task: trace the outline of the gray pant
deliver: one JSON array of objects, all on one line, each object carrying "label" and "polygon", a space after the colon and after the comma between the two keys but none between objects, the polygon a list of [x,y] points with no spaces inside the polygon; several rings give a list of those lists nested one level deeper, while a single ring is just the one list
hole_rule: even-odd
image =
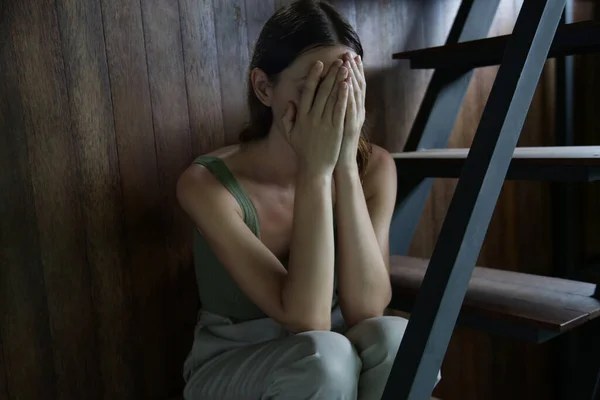
[{"label": "gray pant", "polygon": [[185,400],[213,400],[278,399],[285,400],[302,399],[327,400],[346,399],[377,400],[381,398],[393,362],[408,321],[398,317],[386,316],[365,320],[343,334],[330,331],[316,331],[306,332],[230,350],[213,358],[190,374],[184,393]]}]

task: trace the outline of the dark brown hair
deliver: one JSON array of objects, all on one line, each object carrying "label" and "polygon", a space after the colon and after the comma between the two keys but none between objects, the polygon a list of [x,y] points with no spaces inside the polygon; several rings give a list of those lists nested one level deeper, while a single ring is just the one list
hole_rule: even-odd
[{"label": "dark brown hair", "polygon": [[[278,74],[294,62],[296,58],[306,51],[319,47],[342,45],[352,49],[355,53],[363,57],[363,49],[357,33],[341,14],[325,1],[309,0],[300,0],[278,10],[265,24],[256,43],[249,69],[249,75],[254,68],[258,68],[265,72],[272,82],[277,82]],[[271,108],[264,105],[255,95],[250,77],[248,79],[247,98],[250,114],[250,121],[248,125],[241,133],[239,138],[242,143],[248,142],[266,137],[273,122],[273,117]],[[364,124],[359,141],[357,161],[361,176],[364,175],[371,151],[371,147],[366,134],[366,124]]]}]

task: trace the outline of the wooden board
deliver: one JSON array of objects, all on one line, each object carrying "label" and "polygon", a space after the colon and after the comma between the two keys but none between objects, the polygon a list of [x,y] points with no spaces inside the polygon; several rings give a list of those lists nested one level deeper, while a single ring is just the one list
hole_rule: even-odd
[{"label": "wooden board", "polygon": [[106,57],[101,9],[99,2],[92,0],[57,0],[57,8],[62,40],[66,82],[73,128],[74,148],[77,157],[81,186],[79,190],[86,241],[85,246],[89,272],[97,333],[88,338],[88,347],[98,349],[100,371],[104,396],[108,398],[135,398],[134,370],[131,363],[135,341],[133,327],[133,315],[130,298],[131,280],[122,217],[123,213],[122,194],[108,69]]},{"label": "wooden board", "polygon": [[191,134],[192,152],[195,156],[206,153],[222,145],[224,141],[223,116],[221,109],[222,98],[220,84],[219,65],[215,32],[213,5],[211,1],[179,0],[183,53]]},{"label": "wooden board", "polygon": [[[549,146],[545,147],[522,147],[516,148],[513,157],[513,163],[532,165],[538,164],[545,165],[581,165],[596,166],[600,165],[600,146],[570,146],[558,147]],[[393,158],[401,160],[412,160],[441,161],[459,163],[467,158],[469,152],[469,148],[449,148],[447,149],[430,149],[413,152],[409,152],[393,153]]]},{"label": "wooden board", "polygon": [[[600,315],[600,300],[590,297],[596,290],[596,285],[583,282],[570,281],[562,279],[530,275],[514,272],[477,267],[473,273],[463,305],[463,313],[472,313],[480,316],[517,321],[518,323],[528,325],[537,329],[555,332],[564,332]],[[428,260],[401,256],[392,256],[392,279],[395,297],[415,296],[419,289],[427,268]]]},{"label": "wooden board", "polygon": [[221,0],[213,2],[215,21],[215,32],[219,64],[220,88],[222,95],[221,102],[225,140],[226,145],[236,142],[241,129],[248,121],[248,111],[245,94],[247,88],[249,59],[247,29],[245,20],[246,12],[245,3],[235,0]]},{"label": "wooden board", "polygon": [[150,0],[141,2],[145,40],[157,162],[161,211],[165,229],[163,237],[167,250],[167,260],[164,266],[166,287],[161,303],[166,309],[168,322],[163,325],[165,337],[167,390],[169,394],[180,389],[183,384],[181,369],[191,345],[192,331],[186,328],[190,320],[194,321],[195,303],[186,302],[187,293],[195,293],[190,241],[190,227],[186,217],[179,206],[176,196],[176,186],[178,178],[192,161],[192,151],[184,66],[179,9],[177,2],[170,0]]},{"label": "wooden board", "polygon": [[164,299],[168,276],[165,237],[166,225],[163,217],[161,203],[162,194],[159,186],[156,148],[142,16],[139,0],[102,0],[102,7],[106,49],[112,95],[115,131],[119,158],[119,170],[123,191],[125,235],[131,276],[131,289],[133,321],[134,359],[131,365],[134,369],[137,394],[140,398],[166,398],[168,394],[166,379],[167,357],[165,343],[166,337],[165,314],[172,312],[165,307]]},{"label": "wooden board", "polygon": [[[410,59],[412,68],[473,68],[499,64],[509,39],[511,35],[503,35],[495,37],[482,39],[449,45],[427,48],[393,54],[394,59]],[[570,24],[559,27],[549,52],[548,58],[591,52],[596,52],[600,50],[600,24],[596,21],[585,21]]]},{"label": "wooden board", "polygon": [[[506,180],[570,181],[575,182],[587,182],[600,180],[600,146],[573,146],[571,147],[559,147],[517,148],[515,152],[507,173]],[[449,148],[397,153],[393,154],[400,177],[418,177],[459,178],[470,149]]]},{"label": "wooden board", "polygon": [[[31,316],[47,323],[51,333],[51,340],[46,343],[53,355],[53,362],[43,368],[53,367],[58,398],[101,398],[101,385],[98,348],[94,345],[96,323],[91,294],[90,278],[85,249],[86,239],[78,188],[81,184],[74,147],[74,138],[69,109],[69,95],[66,84],[59,27],[54,1],[40,1],[26,0],[15,3],[15,17],[12,34],[17,64],[19,91],[23,108],[23,129],[27,142],[27,157],[21,160],[29,169],[34,197],[32,208],[26,211],[36,218],[40,262],[44,276],[35,276],[36,285],[44,285],[45,303],[36,305],[35,314]],[[14,392],[27,397],[24,393],[35,393],[32,375],[28,375],[25,381],[14,387]],[[5,346],[15,349],[30,346],[27,334],[5,342]],[[28,370],[12,366],[10,370],[19,374]],[[38,295],[29,288],[22,295]],[[34,239],[28,236],[20,246]],[[28,269],[27,265],[17,265],[16,268]]]},{"label": "wooden board", "polygon": [[1,338],[2,340],[1,331],[0,333],[0,396],[4,396],[7,399],[9,399],[9,395],[7,381],[7,369],[5,365],[4,354],[2,343]]},{"label": "wooden board", "polygon": [[252,0],[246,0],[246,20],[248,43],[248,48],[249,62],[252,58],[252,57],[256,42],[263,27],[266,22],[274,13],[276,9],[274,0],[266,0],[257,2]]},{"label": "wooden board", "polygon": [[29,173],[27,131],[30,125],[27,121],[19,81],[19,65],[14,47],[12,35],[8,28],[23,17],[23,10],[14,2],[4,10],[3,22],[0,26],[0,33],[4,39],[0,44],[0,133],[0,187],[10,189],[0,191],[0,336],[2,343],[2,363],[6,369],[6,386],[9,393],[18,393],[25,398],[56,398],[57,388],[54,366],[53,348],[46,302],[46,292],[36,218],[32,179]]}]

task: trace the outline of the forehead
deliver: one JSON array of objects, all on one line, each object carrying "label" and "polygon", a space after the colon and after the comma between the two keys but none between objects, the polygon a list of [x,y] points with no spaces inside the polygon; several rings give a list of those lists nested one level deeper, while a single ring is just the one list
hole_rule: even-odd
[{"label": "forehead", "polygon": [[310,50],[300,55],[288,68],[290,73],[295,77],[302,77],[308,74],[310,70],[316,61],[321,61],[324,65],[322,76],[326,75],[332,63],[337,59],[341,59],[346,52],[349,52],[352,57],[358,55],[351,49],[344,46],[329,46],[325,47],[321,47]]}]

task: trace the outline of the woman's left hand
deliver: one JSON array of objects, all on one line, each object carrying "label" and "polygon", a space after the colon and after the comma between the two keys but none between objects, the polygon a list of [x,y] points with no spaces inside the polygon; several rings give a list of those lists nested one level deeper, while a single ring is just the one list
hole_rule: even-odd
[{"label": "woman's left hand", "polygon": [[344,124],[344,130],[341,148],[336,168],[356,168],[357,164],[357,157],[358,145],[361,132],[365,117],[366,81],[365,81],[363,65],[360,56],[352,58],[348,52],[343,57],[344,65],[349,70],[347,81],[349,86],[348,99]]}]

